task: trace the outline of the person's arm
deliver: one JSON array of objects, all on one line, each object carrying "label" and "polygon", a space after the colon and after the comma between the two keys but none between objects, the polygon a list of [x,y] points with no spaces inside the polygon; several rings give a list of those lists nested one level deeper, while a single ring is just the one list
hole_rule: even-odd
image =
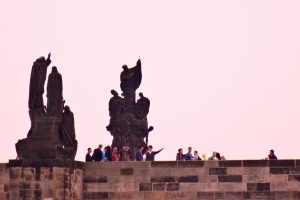
[{"label": "person's arm", "polygon": [[156,151],[152,151],[153,155],[155,155],[163,150],[163,148],[159,149],[161,150]]}]

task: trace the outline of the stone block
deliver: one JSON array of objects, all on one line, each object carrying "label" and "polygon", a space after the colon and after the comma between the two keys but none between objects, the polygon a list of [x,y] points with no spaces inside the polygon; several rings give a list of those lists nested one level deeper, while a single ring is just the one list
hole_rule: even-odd
[{"label": "stone block", "polygon": [[176,177],[168,176],[164,177],[151,177],[151,182],[176,182]]},{"label": "stone block", "polygon": [[117,200],[131,200],[135,199],[137,200],[139,199],[143,199],[143,193],[139,192],[109,192],[108,195],[108,199]]},{"label": "stone block", "polygon": [[242,162],[242,166],[245,167],[266,167],[270,166],[268,164],[268,160],[243,160]]},{"label": "stone block", "polygon": [[166,188],[166,184],[164,183],[153,183],[153,191],[164,191]]},{"label": "stone block", "polygon": [[198,176],[183,176],[178,178],[178,182],[190,183],[197,182],[199,181]]},{"label": "stone block", "polygon": [[204,166],[205,161],[178,161],[178,167],[181,168],[199,168]]},{"label": "stone block", "polygon": [[288,181],[299,182],[300,182],[300,175],[289,175],[288,177]]},{"label": "stone block", "polygon": [[247,191],[252,192],[253,192],[257,191],[257,183],[247,183]]},{"label": "stone block", "polygon": [[199,184],[197,183],[180,183],[179,186],[179,190],[182,191],[198,191],[199,189]]},{"label": "stone block", "polygon": [[222,167],[241,167],[242,165],[242,161],[240,160],[224,160],[219,161],[219,166]]},{"label": "stone block", "polygon": [[264,191],[270,191],[270,183],[257,183],[257,191],[263,192]]},{"label": "stone block", "polygon": [[243,175],[244,180],[243,178],[243,180],[248,183],[256,183],[261,182],[259,183],[265,182],[269,182],[270,180],[270,175]]},{"label": "stone block", "polygon": [[213,192],[197,192],[197,199],[207,199],[205,200],[210,199],[215,199],[215,193]]},{"label": "stone block", "polygon": [[296,162],[296,167],[300,167],[300,160],[298,159],[294,162]]},{"label": "stone block", "polygon": [[107,177],[105,176],[101,177],[87,177],[83,179],[83,182],[86,183],[107,183]]},{"label": "stone block", "polygon": [[273,191],[286,191],[287,186],[287,182],[272,182],[274,183],[270,183],[270,190]]},{"label": "stone block", "polygon": [[300,192],[291,192],[286,191],[282,192],[276,192],[276,199],[281,200],[299,200],[300,198]]},{"label": "stone block", "polygon": [[215,192],[214,196],[215,194],[215,199],[219,200],[220,199],[225,199],[225,192]]},{"label": "stone block", "polygon": [[276,193],[274,192],[252,192],[254,193],[250,193],[251,200],[252,199],[264,199],[275,200],[276,198]]},{"label": "stone block", "polygon": [[199,187],[198,191],[208,191],[206,192],[211,191],[221,191],[220,188],[220,184],[218,183],[199,183],[199,185],[198,183]]},{"label": "stone block", "polygon": [[300,167],[295,167],[297,168],[290,168],[290,173],[293,174],[299,174],[300,176]]},{"label": "stone block", "polygon": [[152,183],[140,183],[139,186],[139,191],[152,191]]},{"label": "stone block", "polygon": [[162,168],[164,167],[173,168],[177,168],[177,161],[155,161],[151,162],[151,167],[153,168],[158,167]]},{"label": "stone block", "polygon": [[300,182],[287,182],[286,185],[286,191],[300,191]]},{"label": "stone block", "polygon": [[124,175],[128,176],[129,175],[133,175],[134,173],[134,172],[133,168],[124,168],[120,169],[120,175]]},{"label": "stone block", "polygon": [[202,161],[204,162],[204,166],[208,168],[215,168],[219,167],[219,161],[213,160],[208,160],[206,161]]},{"label": "stone block", "polygon": [[296,161],[294,160],[269,160],[269,166],[272,167],[296,167]]},{"label": "stone block", "polygon": [[247,199],[247,197],[250,195],[246,192],[233,192],[229,191],[231,192],[225,192],[225,198],[230,200],[234,200]]},{"label": "stone block", "polygon": [[270,170],[270,174],[289,174],[290,172],[290,168],[286,167],[271,167]]},{"label": "stone block", "polygon": [[240,175],[219,175],[218,178],[219,182],[242,182],[242,176]]},{"label": "stone block", "polygon": [[223,168],[225,167],[221,168],[209,168],[209,175],[227,175],[227,168]]},{"label": "stone block", "polygon": [[242,169],[244,168],[240,167],[228,167],[227,170],[227,175],[242,175]]},{"label": "stone block", "polygon": [[201,183],[214,183],[218,182],[218,176],[216,175],[209,175],[209,176],[207,175],[205,176],[198,176],[200,184]]},{"label": "stone block", "polygon": [[219,191],[234,191],[235,189],[235,187],[236,183],[230,182],[223,182],[219,184]]},{"label": "stone block", "polygon": [[167,183],[166,186],[166,190],[169,191],[178,191],[179,189],[179,183]]},{"label": "stone block", "polygon": [[270,173],[270,171],[269,167],[245,167],[243,168],[242,169],[242,175],[266,175]]}]

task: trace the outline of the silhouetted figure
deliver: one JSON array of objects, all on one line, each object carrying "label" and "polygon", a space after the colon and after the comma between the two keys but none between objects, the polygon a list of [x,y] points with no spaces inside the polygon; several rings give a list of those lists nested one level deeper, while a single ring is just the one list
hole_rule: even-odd
[{"label": "silhouetted figure", "polygon": [[31,72],[30,82],[29,95],[29,99],[28,106],[30,111],[33,111],[44,112],[44,108],[43,97],[45,81],[46,80],[47,68],[50,64],[51,62],[50,58],[51,54],[50,52],[46,60],[45,57],[41,57],[36,60],[33,64]]},{"label": "silhouetted figure", "polygon": [[98,162],[102,160],[103,159],[103,155],[102,148],[103,146],[100,144],[96,150],[95,148],[92,156],[92,157],[95,162]]},{"label": "silhouetted figure", "polygon": [[109,113],[110,117],[114,119],[118,117],[122,114],[124,107],[124,103],[123,98],[121,98],[115,90],[111,90],[111,95],[112,93],[113,97],[112,96],[109,102]]},{"label": "silhouetted figure", "polygon": [[156,151],[151,151],[153,150],[153,146],[151,145],[149,145],[147,149],[146,156],[146,161],[155,161],[155,155],[162,151],[163,149],[162,147],[160,150]]},{"label": "silhouetted figure", "polygon": [[60,73],[58,73],[56,66],[52,67],[52,71],[49,75],[48,77],[47,90],[47,113],[50,114],[54,114],[58,115],[62,113],[63,107],[63,96],[62,92],[63,90],[62,77]]},{"label": "silhouetted figure", "polygon": [[92,149],[91,148],[88,148],[87,152],[88,151],[85,158],[85,162],[93,162],[93,159],[91,155]]},{"label": "silhouetted figure", "polygon": [[273,160],[277,160],[277,156],[275,154],[273,148],[271,151],[270,149],[270,154],[268,155],[268,159]]},{"label": "silhouetted figure", "polygon": [[148,98],[144,97],[143,93],[141,92],[139,93],[140,99],[137,100],[137,106],[136,104],[137,110],[137,117],[140,119],[145,119],[147,116],[149,112],[150,104],[150,100]]}]

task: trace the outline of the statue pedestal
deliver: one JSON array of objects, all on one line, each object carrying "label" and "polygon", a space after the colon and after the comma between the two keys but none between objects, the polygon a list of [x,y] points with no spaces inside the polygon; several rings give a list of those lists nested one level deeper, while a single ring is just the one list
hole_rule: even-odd
[{"label": "statue pedestal", "polygon": [[58,158],[69,157],[64,153],[68,150],[65,149],[61,140],[60,135],[61,117],[55,116],[49,116],[45,115],[35,118],[33,121],[31,134],[26,138],[18,141],[16,145],[17,151],[20,159],[54,159]]}]

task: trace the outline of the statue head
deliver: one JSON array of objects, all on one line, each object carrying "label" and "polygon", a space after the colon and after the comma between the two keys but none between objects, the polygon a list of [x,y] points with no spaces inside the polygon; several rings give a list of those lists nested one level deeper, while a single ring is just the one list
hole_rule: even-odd
[{"label": "statue head", "polygon": [[144,96],[142,92],[140,92],[139,95],[142,99]]},{"label": "statue head", "polygon": [[52,72],[58,72],[57,67],[55,66],[52,67]]},{"label": "statue head", "polygon": [[122,67],[124,71],[127,71],[128,70],[128,66],[127,65],[123,65]]},{"label": "statue head", "polygon": [[37,62],[42,63],[46,61],[45,57],[43,56],[39,57],[35,62]]},{"label": "statue head", "polygon": [[114,91],[116,90],[111,90],[111,94],[116,97],[118,96],[118,92]]},{"label": "statue head", "polygon": [[65,113],[66,112],[70,112],[71,111],[69,106],[66,105],[64,108]]}]

